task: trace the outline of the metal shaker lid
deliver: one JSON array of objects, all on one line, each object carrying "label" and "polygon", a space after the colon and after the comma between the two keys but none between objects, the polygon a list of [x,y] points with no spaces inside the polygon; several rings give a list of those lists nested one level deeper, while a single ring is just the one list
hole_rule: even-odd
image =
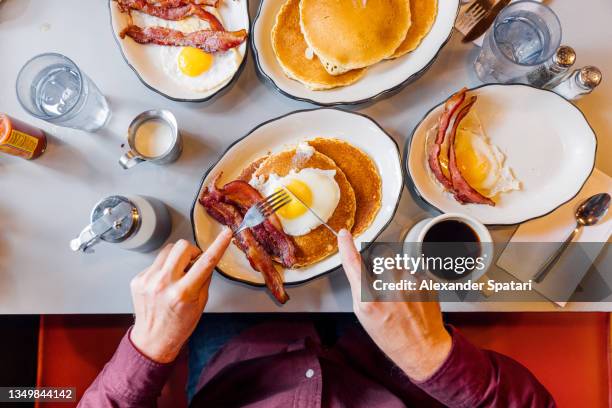
[{"label": "metal shaker lid", "polygon": [[95,245],[100,240],[113,243],[121,242],[129,238],[138,228],[140,224],[140,214],[137,207],[128,199],[122,196],[110,196],[97,203],[92,211],[90,218],[92,223],[85,227],[78,237],[70,242],[71,249],[74,251],[80,251],[89,252],[91,246]]},{"label": "metal shaker lid", "polygon": [[138,209],[130,200],[125,197],[116,195],[108,197],[98,202],[92,211],[91,216],[91,222],[94,223],[103,218],[105,224],[109,224],[111,228],[100,236],[101,239],[108,242],[120,242],[128,238],[136,230],[139,225],[140,218]]},{"label": "metal shaker lid", "polygon": [[573,48],[565,45],[561,45],[554,54],[553,59],[554,63],[562,67],[571,67],[575,62],[576,58],[576,54]]},{"label": "metal shaker lid", "polygon": [[581,67],[578,77],[580,84],[589,89],[593,89],[599,85],[602,79],[602,73],[597,67],[593,66],[587,66],[582,68]]}]

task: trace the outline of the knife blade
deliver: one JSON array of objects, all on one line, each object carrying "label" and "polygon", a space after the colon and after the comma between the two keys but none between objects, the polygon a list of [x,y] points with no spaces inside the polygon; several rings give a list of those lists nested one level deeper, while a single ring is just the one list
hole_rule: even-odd
[{"label": "knife blade", "polygon": [[491,9],[465,36],[462,40],[463,43],[471,42],[475,40],[485,33],[488,29],[493,23],[498,15],[512,0],[499,0]]},{"label": "knife blade", "polygon": [[283,184],[281,184],[286,191],[288,192],[299,202],[316,218],[330,231],[336,236],[338,236],[338,233],[325,222],[319,215],[302,200],[295,194],[290,190]]}]

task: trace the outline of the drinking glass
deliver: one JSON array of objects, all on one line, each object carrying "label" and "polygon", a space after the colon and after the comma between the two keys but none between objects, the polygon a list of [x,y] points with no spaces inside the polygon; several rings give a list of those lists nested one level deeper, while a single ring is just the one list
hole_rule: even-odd
[{"label": "drinking glass", "polygon": [[46,53],[34,57],[27,62],[19,72],[16,83],[17,97],[22,107],[29,113],[35,117],[60,126],[91,131],[95,131],[103,127],[107,122],[110,116],[110,111],[107,101],[97,87],[78,67],[72,60],[60,54],[54,53]]},{"label": "drinking glass", "polygon": [[486,33],[480,53],[474,64],[477,75],[484,82],[510,82],[529,73],[549,59],[560,45],[562,32],[559,20],[555,13],[548,7],[535,1],[524,0],[511,3],[498,15],[490,29]]}]

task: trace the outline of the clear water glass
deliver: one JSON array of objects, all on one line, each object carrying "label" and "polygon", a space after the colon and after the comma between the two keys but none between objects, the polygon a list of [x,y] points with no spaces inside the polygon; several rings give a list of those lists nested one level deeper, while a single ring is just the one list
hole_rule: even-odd
[{"label": "clear water glass", "polygon": [[16,83],[17,97],[22,107],[33,116],[59,126],[85,130],[93,132],[101,128],[107,123],[110,116],[110,111],[107,101],[95,84],[81,71],[75,63],[65,56],[55,53],[46,53],[34,57],[23,66],[18,75]]},{"label": "clear water glass", "polygon": [[512,82],[534,70],[543,63],[550,59],[560,44],[562,31],[558,17],[550,8],[538,2],[527,0],[512,3],[502,10],[485,36],[481,51],[474,64],[475,70],[482,82],[496,82],[503,83]]}]

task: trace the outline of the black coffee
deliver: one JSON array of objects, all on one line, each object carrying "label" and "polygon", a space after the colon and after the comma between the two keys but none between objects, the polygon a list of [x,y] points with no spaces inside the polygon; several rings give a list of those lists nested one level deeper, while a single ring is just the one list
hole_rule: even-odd
[{"label": "black coffee", "polygon": [[[475,259],[481,255],[481,246],[477,233],[468,225],[462,221],[454,220],[444,220],[432,226],[425,234],[422,245],[422,253],[427,258],[441,259],[438,263],[433,260],[429,263],[429,270],[435,275],[446,280],[454,280],[459,279],[470,273],[475,267],[474,263],[468,259]],[[461,270],[464,273],[456,273]],[[449,265],[454,265],[450,269]]]}]

